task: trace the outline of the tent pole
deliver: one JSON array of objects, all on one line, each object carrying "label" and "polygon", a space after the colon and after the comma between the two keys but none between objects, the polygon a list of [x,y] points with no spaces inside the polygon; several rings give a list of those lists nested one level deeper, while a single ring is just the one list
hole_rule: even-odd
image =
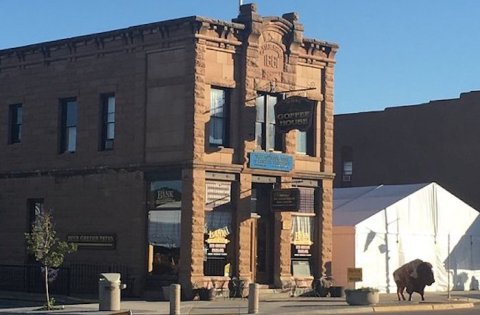
[{"label": "tent pole", "polygon": [[449,300],[451,296],[450,295],[450,232],[448,235],[448,245],[447,253],[447,280],[447,297]]}]

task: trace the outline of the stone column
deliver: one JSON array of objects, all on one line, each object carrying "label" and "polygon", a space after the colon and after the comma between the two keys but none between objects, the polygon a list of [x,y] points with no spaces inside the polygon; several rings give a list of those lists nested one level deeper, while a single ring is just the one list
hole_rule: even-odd
[{"label": "stone column", "polygon": [[[325,173],[328,177],[322,180],[322,186],[319,201],[320,204],[317,210],[316,223],[317,236],[315,242],[314,254],[315,266],[314,274],[317,278],[324,273],[331,274],[332,246],[332,219],[333,197],[333,89],[334,77],[333,75],[334,67],[333,63],[327,63],[326,67],[322,70],[322,85],[323,103],[321,109],[321,124],[322,128],[320,133],[321,141],[321,171]],[[329,56],[333,58],[336,50],[332,49]]]},{"label": "stone column", "polygon": [[253,250],[251,246],[255,240],[253,238],[252,224],[256,222],[251,217],[251,194],[252,178],[250,174],[240,174],[239,180],[238,191],[237,193],[239,197],[238,201],[237,214],[238,229],[237,230],[237,251],[238,275],[240,279],[246,281],[247,283],[252,281],[254,276],[255,268],[252,255]]},{"label": "stone column", "polygon": [[280,288],[289,287],[292,280],[291,267],[291,235],[292,217],[290,212],[276,212],[274,218],[275,222],[274,235],[274,267],[273,274],[275,287]]},{"label": "stone column", "polygon": [[195,284],[201,285],[203,283],[204,235],[205,209],[205,171],[202,169],[185,168],[182,173],[182,197],[181,230],[181,240],[179,270],[179,281],[182,286],[184,294],[188,297],[191,293],[192,285]]}]

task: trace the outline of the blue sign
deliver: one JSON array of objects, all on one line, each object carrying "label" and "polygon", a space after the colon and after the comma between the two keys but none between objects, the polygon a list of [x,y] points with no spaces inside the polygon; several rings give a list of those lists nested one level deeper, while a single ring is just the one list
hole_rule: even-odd
[{"label": "blue sign", "polygon": [[251,152],[249,156],[249,168],[272,170],[283,171],[291,171],[293,168],[293,157],[287,154],[264,152]]}]

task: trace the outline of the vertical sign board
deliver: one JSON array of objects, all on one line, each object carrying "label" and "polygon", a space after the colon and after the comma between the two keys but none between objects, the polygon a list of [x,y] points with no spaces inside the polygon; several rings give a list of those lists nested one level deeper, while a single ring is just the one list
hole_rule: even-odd
[{"label": "vertical sign board", "polygon": [[271,211],[298,211],[300,204],[300,190],[297,188],[292,188],[290,189],[273,189],[271,193]]}]

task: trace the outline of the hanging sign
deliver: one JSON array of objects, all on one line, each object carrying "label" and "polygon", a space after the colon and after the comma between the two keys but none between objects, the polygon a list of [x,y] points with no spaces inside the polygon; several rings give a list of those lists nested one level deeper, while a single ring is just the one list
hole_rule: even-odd
[{"label": "hanging sign", "polygon": [[275,122],[277,130],[282,133],[286,133],[293,129],[297,129],[301,131],[307,131],[311,126],[313,118],[314,106],[314,101],[310,100],[305,97],[297,96],[291,96],[279,102],[274,106],[275,116]]}]

